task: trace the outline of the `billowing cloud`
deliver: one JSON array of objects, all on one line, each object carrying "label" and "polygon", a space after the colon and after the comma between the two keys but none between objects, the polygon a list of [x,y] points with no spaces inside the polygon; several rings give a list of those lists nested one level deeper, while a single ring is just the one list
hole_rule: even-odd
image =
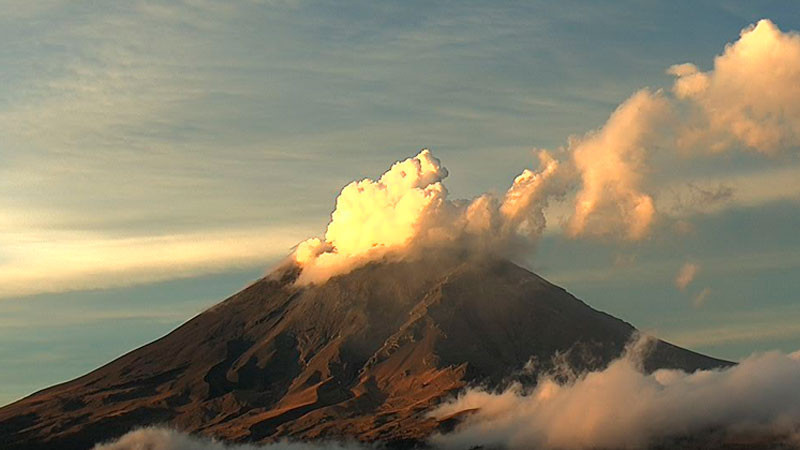
[{"label": "billowing cloud", "polygon": [[655,209],[653,198],[642,190],[649,147],[656,144],[655,132],[660,124],[664,123],[669,112],[669,103],[661,93],[641,90],[620,105],[600,130],[590,133],[572,145],[572,157],[581,179],[581,187],[577,195],[574,214],[570,220],[568,230],[571,235],[576,236],[583,234],[621,236],[634,240],[640,239],[646,235],[654,219]]},{"label": "billowing cloud", "polygon": [[508,253],[533,244],[543,231],[546,223],[543,211],[552,197],[562,195],[565,188],[559,177],[559,163],[548,152],[540,151],[540,171],[523,170],[502,198],[487,193],[469,201],[448,199],[443,181],[448,172],[429,150],[425,149],[415,156],[396,163],[377,180],[366,179],[348,184],[340,193],[324,238],[312,238],[299,243],[292,257],[303,268],[299,283],[322,282],[335,275],[345,273],[361,264],[389,255],[406,254],[410,251],[444,247],[455,245],[467,249]]},{"label": "billowing cloud", "polygon": [[364,450],[368,447],[353,443],[338,443],[334,442],[324,443],[281,442],[263,445],[249,444],[228,444],[215,440],[206,439],[179,432],[166,428],[160,428],[150,427],[129,432],[114,442],[96,444],[93,450],[138,450],[142,449],[155,450]]},{"label": "billowing cloud", "polygon": [[[773,154],[800,146],[800,33],[782,33],[770,20],[763,20],[742,31],[740,39],[729,45],[715,60],[713,71],[702,72],[694,65],[689,63],[672,66],[668,72],[676,76],[672,97],[658,91],[640,90],[620,105],[601,128],[570,143],[569,148],[573,164],[580,178],[573,212],[566,230],[570,236],[607,236],[638,240],[648,235],[658,214],[654,183],[649,182],[654,170],[647,164],[655,149],[664,149],[667,156],[675,160],[676,150],[683,148],[705,148],[714,151],[743,146],[766,154]],[[730,200],[735,189],[727,185],[703,188],[690,181],[689,192],[672,205],[673,213],[704,212]]]},{"label": "billowing cloud", "polygon": [[357,260],[378,257],[392,250],[404,247],[421,232],[423,224],[431,221],[442,209],[448,192],[441,181],[448,175],[447,171],[428,150],[423,150],[416,156],[396,163],[376,181],[368,179],[351,183],[343,188],[338,198],[324,240],[313,238],[299,244],[294,255],[295,260],[304,267],[303,275],[305,281],[322,281],[332,274],[343,272]]},{"label": "billowing cloud", "polygon": [[716,152],[740,145],[759,152],[770,154],[800,146],[800,55],[800,34],[792,32],[784,33],[770,20],[761,20],[755,25],[744,29],[738,41],[725,47],[724,53],[715,58],[713,71],[702,72],[694,65],[689,63],[672,66],[668,71],[677,77],[673,90],[678,99],[689,101],[698,111],[679,138],[679,145],[686,147],[704,147]]},{"label": "billowing cloud", "polygon": [[[516,256],[532,248],[548,221],[545,212],[554,197],[565,201],[557,206],[568,236],[575,238],[599,237],[635,241],[648,237],[661,216],[676,215],[675,229],[691,230],[689,215],[717,211],[726,206],[745,206],[798,196],[797,165],[751,174],[729,174],[712,182],[681,178],[679,188],[662,184],[682,168],[679,161],[671,174],[658,174],[658,165],[647,163],[654,157],[675,159],[677,147],[707,147],[715,151],[741,145],[770,155],[800,145],[800,34],[781,32],[772,22],[765,20],[743,31],[739,40],[727,46],[707,73],[688,63],[669,69],[677,77],[671,94],[643,88],[617,107],[602,127],[572,140],[559,152],[541,151],[538,170],[524,170],[505,194],[484,194],[469,200],[451,200],[443,183],[448,171],[428,150],[397,164],[378,179],[354,182],[343,188],[325,235],[299,243],[292,257],[303,266],[301,282],[319,282],[366,262],[401,252],[446,245]],[[71,236],[50,230],[32,232],[27,223],[5,224],[8,215],[20,211],[28,223],[34,214],[28,206],[4,207],[0,225],[9,230],[0,239],[0,297],[105,287],[179,277],[270,259],[291,245],[281,237],[291,234],[293,244],[312,233],[277,231],[259,230],[241,238],[238,230],[206,235],[196,231],[165,236],[111,236],[101,232]],[[81,125],[67,123],[68,134],[45,133],[78,148],[103,120],[132,123],[94,109],[98,101],[86,101],[92,122]],[[26,119],[24,107],[7,122],[31,135],[46,121]],[[142,183],[121,183],[139,193],[154,186],[143,198],[162,193],[160,185],[146,178]],[[104,163],[91,174],[108,178],[103,183],[129,196]],[[7,186],[39,179],[41,163],[34,170],[6,180]],[[96,92],[79,83],[49,83],[60,91]],[[150,91],[151,81],[144,86],[113,86],[113,92]],[[208,210],[223,211],[226,205],[213,203]],[[64,103],[44,94],[42,101]],[[191,99],[195,90],[181,95]],[[674,189],[673,197],[662,194]],[[94,85],[94,76],[85,78]]]},{"label": "billowing cloud", "polygon": [[752,356],[725,370],[699,371],[691,374],[676,370],[661,370],[648,374],[641,372],[636,356],[629,354],[615,361],[604,370],[585,374],[570,382],[561,383],[551,378],[543,378],[532,391],[516,385],[501,393],[491,393],[478,389],[469,389],[451,402],[443,405],[433,414],[442,417],[469,410],[475,411],[454,433],[435,437],[433,442],[446,448],[468,448],[479,446],[519,449],[536,448],[641,448],[661,439],[713,431],[720,434],[705,436],[710,439],[728,439],[740,434],[789,441],[800,431],[800,352],[788,355],[772,352]]},{"label": "billowing cloud", "polygon": [[700,268],[698,264],[690,262],[686,262],[679,270],[676,276],[675,280],[675,284],[677,288],[683,291],[690,285],[695,278]]},{"label": "billowing cloud", "polygon": [[[637,241],[648,236],[659,214],[655,194],[658,190],[649,161],[659,149],[659,156],[676,159],[678,147],[703,145],[715,151],[740,144],[766,154],[800,145],[800,35],[782,32],[768,20],[744,30],[740,38],[716,58],[713,71],[705,73],[688,63],[671,67],[669,72],[676,76],[673,98],[661,91],[641,89],[620,105],[601,128],[569,141],[561,161],[542,150],[538,174],[526,169],[502,198],[487,193],[469,201],[448,199],[443,182],[448,172],[428,150],[396,164],[376,181],[368,179],[351,183],[342,190],[324,238],[312,238],[299,244],[293,258],[303,266],[300,282],[319,282],[371,260],[412,248],[455,243],[470,249],[493,247],[492,251],[525,248],[539,237],[547,223],[543,212],[553,197],[568,197],[574,203],[566,223],[566,234],[572,237],[598,237]],[[661,203],[685,226],[691,226],[682,216],[717,209],[732,198],[734,188],[724,184],[708,188],[687,179],[686,188]],[[675,281],[684,290],[695,273],[686,272],[689,281]]]}]

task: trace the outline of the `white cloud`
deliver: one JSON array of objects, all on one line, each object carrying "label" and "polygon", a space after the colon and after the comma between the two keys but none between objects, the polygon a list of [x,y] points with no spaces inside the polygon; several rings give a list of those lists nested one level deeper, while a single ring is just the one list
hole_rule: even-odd
[{"label": "white cloud", "polygon": [[800,35],[793,32],[784,33],[772,22],[765,19],[743,30],[739,40],[727,46],[724,52],[715,59],[713,71],[701,72],[693,64],[683,64],[670,67],[670,72],[677,77],[673,90],[678,98],[691,101],[700,112],[684,131],[679,144],[684,147],[706,147],[718,152],[734,146],[743,146],[759,152],[770,154],[799,147],[800,141]]},{"label": "white cloud", "polygon": [[636,93],[617,108],[603,127],[570,145],[575,166],[579,172],[582,184],[575,200],[575,213],[570,219],[568,230],[571,235],[608,235],[636,240],[643,238],[649,231],[655,216],[655,209],[652,196],[643,191],[647,158],[650,146],[655,145],[656,130],[660,123],[664,123],[669,112],[669,103],[661,94],[643,90]]},{"label": "white cloud", "polygon": [[234,268],[262,266],[281,257],[308,231],[301,228],[263,228],[260,229],[211,231],[152,236],[115,237],[91,234],[54,232],[17,233],[3,235],[0,241],[0,298],[16,297],[51,292],[115,287],[212,273]]},{"label": "white cloud", "polygon": [[484,194],[470,201],[449,201],[443,182],[448,172],[426,148],[416,156],[396,163],[376,181],[366,179],[348,184],[338,197],[324,239],[313,238],[300,242],[292,257],[302,268],[299,283],[323,282],[332,276],[345,273],[361,265],[387,256],[404,257],[416,251],[422,252],[454,245],[469,250],[494,252],[508,257],[535,244],[546,225],[544,211],[551,197],[562,195],[565,188],[559,181],[559,163],[546,152],[540,152],[540,173],[525,169],[514,181],[501,200],[492,194]]},{"label": "white cloud", "polygon": [[369,447],[353,443],[313,443],[291,442],[285,441],[276,443],[259,445],[255,444],[227,444],[219,441],[198,437],[165,428],[157,428],[151,427],[129,432],[115,441],[108,443],[99,443],[93,447],[93,450],[229,450],[365,450]]},{"label": "white cloud", "polygon": [[723,370],[701,371],[690,374],[676,370],[659,370],[650,374],[641,373],[636,358],[626,356],[612,363],[604,370],[585,374],[573,382],[561,383],[549,378],[541,379],[535,389],[528,391],[517,385],[501,393],[491,393],[478,389],[469,389],[452,402],[442,406],[433,414],[442,417],[466,410],[476,410],[454,433],[436,436],[432,442],[448,448],[467,448],[480,445],[516,449],[539,448],[640,448],[664,438],[720,429],[729,436],[739,433],[767,433],[778,439],[789,439],[800,428],[800,352],[790,355],[771,352],[747,358],[734,367]]}]

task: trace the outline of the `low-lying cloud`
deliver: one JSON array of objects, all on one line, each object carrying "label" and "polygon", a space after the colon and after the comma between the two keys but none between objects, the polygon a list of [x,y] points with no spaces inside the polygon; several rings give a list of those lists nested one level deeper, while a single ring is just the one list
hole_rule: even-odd
[{"label": "low-lying cloud", "polygon": [[[478,447],[511,449],[548,448],[572,449],[593,448],[642,448],[676,439],[690,438],[709,445],[728,442],[762,442],[800,445],[800,352],[789,354],[774,352],[753,355],[727,369],[703,370],[692,373],[664,369],[647,374],[641,369],[641,357],[647,350],[647,342],[642,340],[630,346],[626,354],[602,370],[575,376],[566,381],[562,377],[544,376],[529,390],[518,383],[501,392],[488,392],[480,388],[469,388],[454,399],[441,405],[429,414],[441,418],[464,414],[466,418],[452,433],[434,435],[428,442],[435,449],[461,449]],[[96,445],[93,450],[362,450],[378,447],[352,443],[322,442],[282,442],[270,444],[230,444],[190,435],[165,428],[145,428],[128,433],[115,441]]]},{"label": "low-lying cloud", "polygon": [[789,355],[772,352],[750,356],[733,367],[722,370],[699,371],[691,374],[676,370],[661,370],[648,374],[642,371],[636,357],[630,353],[612,363],[604,370],[585,374],[566,384],[545,376],[532,391],[517,384],[499,394],[477,389],[469,389],[450,402],[439,407],[432,415],[444,417],[470,410],[475,411],[453,433],[435,436],[432,441],[443,448],[468,448],[480,446],[516,449],[541,448],[642,448],[664,439],[691,436],[720,441],[745,436],[749,439],[792,442],[800,431],[800,352]]},{"label": "low-lying cloud", "polygon": [[288,441],[262,445],[252,444],[230,444],[219,441],[190,435],[166,428],[149,427],[130,432],[113,442],[97,444],[92,450],[365,450],[369,447],[354,443],[314,443],[292,442]]}]

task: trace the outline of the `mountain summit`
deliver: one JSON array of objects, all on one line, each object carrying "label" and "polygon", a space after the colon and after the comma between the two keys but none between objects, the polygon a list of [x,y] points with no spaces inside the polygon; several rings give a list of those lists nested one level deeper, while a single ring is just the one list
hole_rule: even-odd
[{"label": "mountain summit", "polygon": [[[398,262],[374,262],[318,285],[297,286],[298,268],[285,266],[194,318],[167,335],[80,378],[46,389],[0,409],[0,441],[9,449],[83,449],[143,425],[160,424],[229,441],[269,441],[279,437],[306,439],[350,437],[358,440],[412,443],[452,426],[459,417],[436,420],[427,414],[434,406],[470,384],[500,387],[514,380],[534,380],[537,373],[551,369],[556,360],[565,360],[578,369],[598,369],[619,356],[636,330],[631,325],[586,305],[563,289],[506,260],[461,258],[450,256]],[[657,340],[644,360],[644,369],[677,368],[689,371],[730,365]]]}]

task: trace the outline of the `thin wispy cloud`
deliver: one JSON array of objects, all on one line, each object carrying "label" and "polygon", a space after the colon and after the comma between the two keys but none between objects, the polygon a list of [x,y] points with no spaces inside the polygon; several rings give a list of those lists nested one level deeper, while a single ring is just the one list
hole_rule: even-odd
[{"label": "thin wispy cloud", "polygon": [[687,262],[682,265],[677,274],[675,280],[675,284],[678,289],[684,292],[688,286],[693,282],[699,271],[701,267],[697,264],[692,262]]},{"label": "thin wispy cloud", "polygon": [[261,228],[248,230],[200,231],[193,233],[156,236],[110,237],[87,234],[49,233],[4,235],[2,239],[2,252],[0,262],[0,298],[17,297],[43,293],[116,287],[214,273],[235,268],[264,266],[281,258],[304,234],[301,228]]},{"label": "thin wispy cloud", "polygon": [[[639,261],[631,266],[612,266],[602,269],[595,268],[567,270],[549,273],[549,277],[561,283],[568,285],[572,283],[597,283],[626,281],[646,282],[668,279],[673,281],[673,285],[683,283],[675,283],[676,278],[680,281],[693,280],[697,272],[697,267],[685,269],[687,273],[685,277],[676,276],[675,266],[683,268],[681,261],[666,259]],[[734,256],[699,258],[695,264],[706,268],[703,272],[717,276],[732,276],[738,274],[748,274],[760,271],[800,267],[800,252],[791,249],[785,250],[738,253]]]},{"label": "thin wispy cloud", "polygon": [[700,308],[705,306],[712,294],[711,288],[705,287],[692,298],[692,304],[694,308]]},{"label": "thin wispy cloud", "polygon": [[776,317],[768,321],[761,320],[717,326],[708,326],[701,329],[685,331],[676,331],[664,330],[665,338],[680,345],[697,348],[699,347],[710,348],[728,344],[753,343],[797,339],[800,335],[800,324],[797,317],[785,318]]}]

